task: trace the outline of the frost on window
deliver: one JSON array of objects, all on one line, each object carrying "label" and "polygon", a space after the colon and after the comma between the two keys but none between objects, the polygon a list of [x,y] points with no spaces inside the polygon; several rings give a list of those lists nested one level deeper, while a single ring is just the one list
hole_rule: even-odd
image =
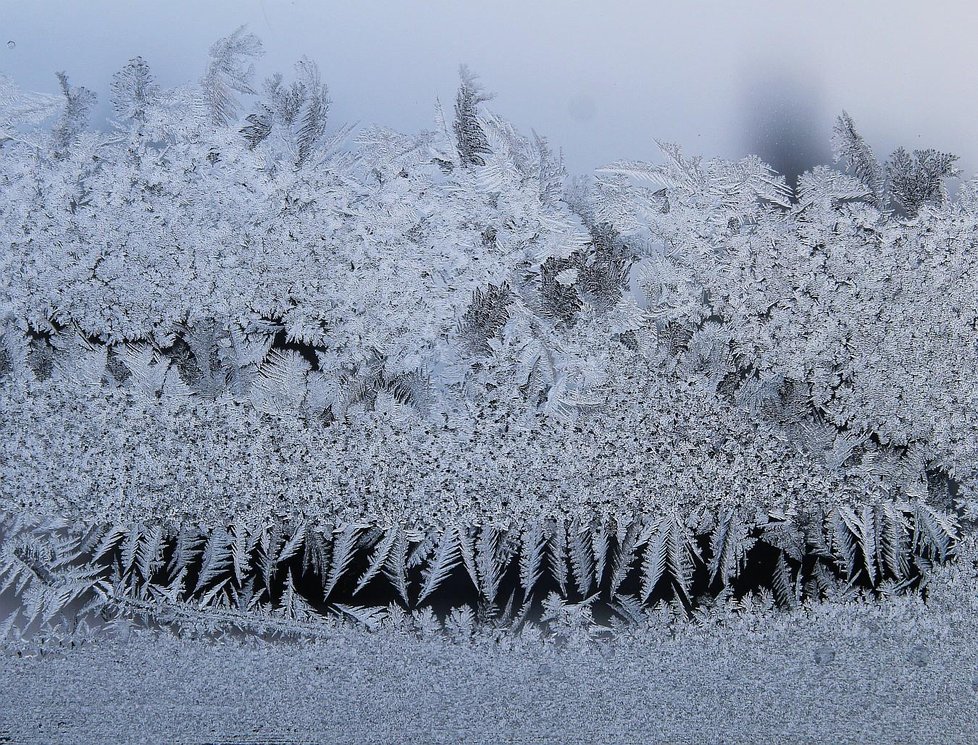
[{"label": "frost on window", "polygon": [[[0,413],[0,581],[12,603],[0,631],[10,645],[73,643],[122,622],[189,633],[324,638],[347,626],[461,638],[485,628],[587,646],[661,619],[703,619],[854,598],[885,599],[924,588],[978,517],[976,459],[978,186],[968,181],[949,197],[956,157],[933,149],[897,150],[883,162],[844,111],[830,133],[836,160],[802,174],[795,189],[758,158],[707,160],[662,141],[658,162],[617,161],[584,178],[568,178],[559,153],[541,136],[523,134],[496,113],[476,75],[463,66],[453,109],[434,108],[431,129],[412,133],[334,122],[325,75],[310,58],[257,82],[261,41],[241,28],[213,45],[198,83],[167,89],[140,56],[126,63],[110,82],[111,126],[90,127],[96,94],[58,72],[59,95],[36,94],[0,77]],[[815,661],[828,664],[835,653],[818,648]]]}]

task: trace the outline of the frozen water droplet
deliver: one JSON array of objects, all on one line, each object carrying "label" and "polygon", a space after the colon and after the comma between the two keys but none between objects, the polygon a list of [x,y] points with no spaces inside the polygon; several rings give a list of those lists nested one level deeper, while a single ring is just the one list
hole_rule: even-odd
[{"label": "frozen water droplet", "polygon": [[10,49],[14,49],[16,46],[16,42],[12,40],[7,41],[7,47]]}]

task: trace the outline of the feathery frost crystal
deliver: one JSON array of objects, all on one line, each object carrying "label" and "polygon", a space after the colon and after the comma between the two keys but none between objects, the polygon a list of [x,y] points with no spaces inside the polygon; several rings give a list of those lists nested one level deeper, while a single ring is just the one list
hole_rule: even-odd
[{"label": "feathery frost crystal", "polygon": [[111,81],[112,130],[89,129],[95,94],[58,72],[61,97],[30,93],[0,77],[0,515],[0,583],[18,598],[0,633],[19,645],[37,634],[80,639],[107,618],[151,619],[175,628],[319,638],[343,622],[468,636],[477,625],[595,644],[605,619],[640,623],[652,613],[705,617],[729,607],[783,607],[864,593],[888,596],[923,585],[977,517],[978,372],[976,266],[978,183],[969,181],[948,198],[956,157],[933,150],[897,151],[882,164],[844,112],[832,135],[838,167],[817,166],[793,190],[761,160],[705,161],[661,142],[662,162],[617,161],[587,178],[570,179],[545,138],[524,136],[484,106],[491,98],[464,66],[452,119],[438,106],[433,129],[414,134],[333,124],[328,87],[315,63],[303,57],[288,75],[254,81],[262,42],[242,28],[213,45],[200,84],[163,89],[142,57],[131,60]]}]

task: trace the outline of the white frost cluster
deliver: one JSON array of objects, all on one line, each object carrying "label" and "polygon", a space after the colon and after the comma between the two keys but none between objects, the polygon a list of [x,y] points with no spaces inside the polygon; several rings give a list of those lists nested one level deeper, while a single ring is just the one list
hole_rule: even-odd
[{"label": "white frost cluster", "polygon": [[[368,126],[349,144],[350,128],[330,125],[328,89],[311,60],[255,85],[260,40],[241,29],[214,45],[200,84],[161,90],[144,60],[136,57],[112,80],[113,131],[86,128],[96,96],[60,74],[61,98],[28,94],[0,78],[0,488],[0,578],[24,596],[27,620],[49,622],[68,604],[94,591],[94,608],[183,603],[306,620],[313,606],[297,591],[292,557],[321,578],[326,599],[362,560],[360,586],[383,573],[406,604],[427,600],[456,567],[464,567],[492,616],[499,583],[516,564],[525,609],[544,566],[562,591],[575,585],[582,604],[592,588],[634,617],[664,582],[689,606],[696,568],[729,589],[758,542],[777,552],[768,586],[778,602],[791,605],[827,588],[826,569],[885,592],[906,588],[952,551],[959,525],[978,518],[977,184],[965,184],[950,201],[944,181],[958,174],[948,153],[899,150],[881,164],[844,113],[833,135],[840,168],[816,167],[792,190],[758,158],[705,162],[663,142],[664,165],[622,160],[572,183],[543,137],[527,138],[490,111],[475,76],[464,69],[452,120],[438,107],[434,129],[411,135]],[[553,594],[542,607],[549,619],[569,619],[566,594]],[[373,620],[375,610],[338,602],[347,615]],[[637,595],[617,593],[630,576],[639,578]]]}]

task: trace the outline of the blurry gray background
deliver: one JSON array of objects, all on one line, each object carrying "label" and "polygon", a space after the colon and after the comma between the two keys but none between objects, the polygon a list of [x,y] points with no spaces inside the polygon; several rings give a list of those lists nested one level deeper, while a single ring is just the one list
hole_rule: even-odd
[{"label": "blurry gray background", "polygon": [[107,95],[111,75],[133,56],[142,54],[164,86],[199,79],[210,43],[244,23],[264,40],[267,53],[258,66],[260,79],[277,70],[287,72],[302,53],[318,61],[333,94],[333,122],[377,122],[406,132],[431,127],[436,96],[450,108],[460,62],[468,63],[497,97],[490,105],[526,133],[532,128],[563,148],[570,171],[582,173],[618,158],[657,159],[654,138],[678,142],[695,154],[735,158],[754,151],[789,175],[830,157],[828,141],[834,116],[845,107],[881,158],[898,146],[933,147],[958,153],[966,176],[974,174],[978,160],[978,4],[962,0],[937,3],[763,0],[735,2],[539,1],[466,2],[443,0],[239,0],[148,2],[117,0],[0,0],[0,69],[26,88],[55,92],[55,71],[65,69],[73,82],[100,92],[100,117],[108,114]]}]

